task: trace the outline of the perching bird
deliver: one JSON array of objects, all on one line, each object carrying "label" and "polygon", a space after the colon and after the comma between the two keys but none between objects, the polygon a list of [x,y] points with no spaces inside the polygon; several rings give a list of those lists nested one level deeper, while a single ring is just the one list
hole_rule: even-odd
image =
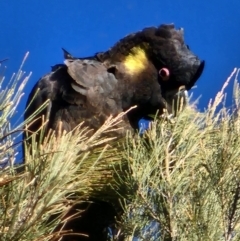
[{"label": "perching bird", "polygon": [[[191,89],[201,75],[204,68],[204,61],[200,61],[198,57],[192,53],[184,42],[182,29],[178,30],[172,24],[156,27],[151,27],[125,37],[115,44],[111,49],[88,58],[75,58],[64,50],[65,63],[52,66],[52,72],[42,77],[37,83],[29,95],[25,116],[25,120],[48,99],[50,103],[47,108],[40,112],[37,117],[45,116],[48,121],[47,129],[56,130],[61,120],[63,129],[70,131],[84,120],[86,125],[95,130],[99,128],[110,115],[115,115],[136,105],[138,106],[128,113],[123,122],[123,133],[116,134],[124,134],[125,130],[138,128],[138,123],[141,118],[150,118],[157,113],[162,114],[165,108],[169,113],[176,113],[179,107],[179,100],[182,96],[186,102],[184,91]],[[105,202],[95,201],[82,215],[79,219],[69,222],[67,227],[75,232],[84,233],[90,236],[86,239],[80,236],[74,236],[75,240],[101,241],[106,240],[106,232],[115,220],[116,212],[111,205]],[[27,128],[32,132],[37,131],[42,124],[42,118],[38,119]],[[67,235],[63,240],[71,240]]]},{"label": "perching bird", "polygon": [[[56,130],[59,123],[61,120],[63,129],[69,131],[83,121],[86,125],[95,130],[99,128],[110,115],[116,115],[121,112],[126,110],[137,104],[137,108],[129,112],[127,116],[124,120],[124,130],[138,127],[138,121],[143,117],[149,118],[150,115],[155,115],[157,111],[162,114],[165,108],[170,113],[178,109],[179,97],[185,98],[184,90],[190,90],[202,73],[204,66],[204,61],[200,61],[198,57],[192,53],[184,42],[182,29],[176,30],[173,24],[156,27],[145,28],[141,31],[129,35],[117,42],[112,48],[105,52],[97,54],[89,58],[75,58],[65,51],[65,64],[60,64],[52,67],[52,72],[42,77],[37,83],[30,94],[27,103],[28,108],[25,113],[25,120],[49,98],[50,102],[49,106],[37,116],[45,115],[45,119],[49,119],[47,128]],[[42,122],[41,118],[27,128],[32,132],[36,131],[41,126]]]}]

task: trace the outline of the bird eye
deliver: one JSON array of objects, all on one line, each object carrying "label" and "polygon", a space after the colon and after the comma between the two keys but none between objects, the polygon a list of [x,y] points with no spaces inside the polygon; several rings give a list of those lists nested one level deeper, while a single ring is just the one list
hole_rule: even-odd
[{"label": "bird eye", "polygon": [[167,68],[163,68],[159,70],[159,75],[162,79],[163,81],[167,81],[169,79],[170,73],[168,69]]}]

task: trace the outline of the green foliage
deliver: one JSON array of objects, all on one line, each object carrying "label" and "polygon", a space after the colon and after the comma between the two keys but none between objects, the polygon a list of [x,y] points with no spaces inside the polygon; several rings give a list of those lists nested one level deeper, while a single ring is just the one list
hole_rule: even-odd
[{"label": "green foliage", "polygon": [[[26,59],[28,54],[27,53],[19,70],[16,74],[13,74],[7,85],[5,89],[2,89],[3,84],[5,79],[4,75],[5,67],[2,66],[5,61],[0,61],[0,165],[8,164],[13,165],[16,157],[15,151],[12,147],[14,143],[13,137],[16,137],[16,133],[19,132],[19,129],[22,128],[23,123],[22,123],[14,128],[11,127],[10,121],[16,113],[17,108],[23,95],[23,89],[27,82],[30,77],[31,73],[25,77],[25,73],[21,69]],[[19,85],[20,79],[21,83]]]},{"label": "green foliage", "polygon": [[[95,196],[103,200],[121,200],[124,213],[119,223],[121,230],[129,241],[135,236],[142,240],[162,240],[166,241],[189,240],[233,241],[240,239],[240,158],[240,122],[239,111],[240,95],[238,83],[235,82],[234,100],[236,108],[232,115],[224,106],[219,109],[224,100],[224,87],[218,94],[215,99],[204,113],[200,113],[190,106],[183,111],[174,119],[158,118],[153,122],[150,129],[142,137],[129,133],[124,141],[106,137],[104,134],[115,131],[122,118],[122,114],[114,118],[110,117],[104,125],[89,138],[89,129],[79,126],[70,133],[61,133],[61,137],[56,137],[55,133],[50,133],[39,146],[33,133],[32,145],[25,145],[26,150],[24,171],[19,173],[11,166],[0,170],[0,241],[59,240],[62,235],[66,235],[68,231],[56,231],[57,224],[67,222],[65,215],[75,203],[87,200],[89,196]],[[12,130],[9,124],[22,95],[22,90],[29,76],[22,80],[21,88],[16,88],[19,78],[23,76],[20,70],[19,76],[0,92],[0,126],[1,130],[0,155],[0,160],[10,160],[10,164],[15,157],[16,151],[14,145],[13,134],[22,129],[23,123]],[[154,222],[160,224],[158,232],[145,228]],[[33,121],[33,115],[27,122]],[[84,210],[79,210],[78,216]]]},{"label": "green foliage", "polygon": [[[102,127],[88,139],[90,129],[85,128],[81,128],[82,123],[74,130],[67,134],[63,132],[61,138],[56,138],[54,133],[50,133],[45,139],[41,145],[35,141],[37,135],[33,134],[32,145],[26,144],[25,151],[25,165],[21,168],[22,172],[18,173],[19,167],[17,169],[11,165],[0,170],[0,240],[8,241],[33,240],[59,240],[62,235],[66,235],[69,231],[54,231],[58,224],[66,222],[65,215],[75,203],[83,200],[87,200],[88,196],[98,194],[113,178],[113,165],[119,162],[119,158],[115,155],[116,147],[110,146],[110,143],[114,144],[114,138],[101,137],[106,133],[114,132],[121,121],[122,114],[114,118],[110,117]],[[29,76],[23,79],[23,73],[20,69],[14,80],[10,82],[6,89],[1,92],[1,102],[2,110],[0,119],[2,132],[0,150],[0,154],[3,160],[11,160],[10,149],[13,157],[16,152],[14,144],[14,133],[22,129],[24,124],[27,124],[34,119],[34,115],[29,118],[26,122],[11,130],[9,124],[22,94],[21,92]],[[39,132],[44,133],[44,125]],[[22,79],[22,83],[18,86],[19,79]],[[40,110],[36,110],[36,114]]]},{"label": "green foliage", "polygon": [[[99,188],[111,180],[112,176],[109,167],[113,161],[119,161],[107,152],[108,147],[107,145],[103,148],[98,147],[112,140],[102,138],[98,135],[92,136],[91,140],[87,139],[87,129],[79,129],[67,134],[63,133],[61,138],[55,138],[54,133],[47,138],[43,144],[39,146],[34,140],[32,146],[26,146],[26,158],[25,171],[13,180],[1,190],[0,194],[3,200],[2,204],[4,207],[0,216],[4,217],[1,221],[0,226],[7,228],[7,232],[2,231],[2,240],[58,240],[64,233],[53,231],[60,222],[65,223],[64,216],[71,208],[76,203],[87,199],[91,194],[96,183]],[[111,119],[108,124],[112,126],[117,119]],[[101,132],[101,133],[109,129],[106,123]],[[104,166],[104,173],[98,172]],[[50,221],[49,218],[54,216],[58,217]],[[91,150],[88,150],[87,146],[91,146]],[[103,181],[98,180],[103,177]]]},{"label": "green foliage", "polygon": [[[122,228],[128,235],[128,240],[132,240],[132,236],[139,237],[139,240],[205,240],[226,240],[240,240],[240,147],[239,108],[232,114],[224,107],[217,111],[219,105],[224,99],[224,89],[218,93],[214,102],[210,104],[205,113],[199,113],[190,108],[186,108],[178,117],[174,119],[174,123],[165,120],[158,120],[153,123],[151,129],[141,138],[134,139],[130,135],[124,153],[124,158],[128,163],[129,170],[128,175],[119,178],[119,184],[128,186],[128,197],[125,197],[125,214],[123,218]],[[160,223],[160,233],[158,237],[155,232],[147,234],[146,229],[155,223]],[[239,87],[235,83],[235,106],[239,106]]]}]

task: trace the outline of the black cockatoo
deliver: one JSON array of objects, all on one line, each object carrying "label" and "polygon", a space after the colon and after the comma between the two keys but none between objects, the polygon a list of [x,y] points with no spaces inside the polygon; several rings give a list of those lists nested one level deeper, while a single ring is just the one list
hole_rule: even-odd
[{"label": "black cockatoo", "polygon": [[[129,35],[117,42],[112,48],[105,52],[98,53],[91,57],[85,58],[76,58],[64,51],[65,63],[52,66],[52,72],[42,77],[37,83],[30,94],[27,103],[27,108],[25,114],[25,120],[49,98],[50,104],[38,116],[44,115],[49,120],[47,128],[57,130],[60,120],[65,131],[69,131],[83,121],[88,126],[94,130],[98,129],[110,115],[115,115],[136,105],[137,107],[129,112],[123,121],[123,130],[137,129],[140,118],[146,118],[157,113],[162,114],[165,108],[169,113],[176,113],[179,103],[179,98],[183,97],[183,102],[185,97],[184,91],[190,90],[201,75],[204,68],[204,62],[191,52],[184,42],[182,29],[176,30],[173,24],[146,28],[141,31]],[[104,230],[108,230],[112,223],[116,214],[112,206],[104,202],[95,202],[80,218],[67,226],[75,232],[87,233],[90,238],[76,236],[74,240],[85,240],[94,241],[106,240]],[[42,124],[42,118],[38,119],[27,128],[32,132],[37,131]],[[68,236],[63,238],[68,241]]]},{"label": "black cockatoo", "polygon": [[[162,115],[164,108],[170,113],[177,110],[177,105],[179,97],[185,97],[184,90],[190,90],[202,73],[204,66],[204,61],[200,61],[198,57],[192,53],[184,42],[182,29],[176,30],[173,24],[146,28],[141,31],[129,35],[117,42],[112,48],[105,52],[100,53],[88,58],[75,58],[65,51],[65,64],[60,64],[52,67],[52,72],[42,77],[37,83],[30,94],[28,99],[27,104],[31,103],[25,113],[25,120],[48,99],[50,100],[49,106],[42,112],[38,115],[45,115],[45,119],[49,119],[48,129],[56,129],[60,120],[62,122],[62,126],[65,130],[69,131],[83,121],[86,125],[95,130],[101,126],[109,115],[115,115],[137,104],[137,108],[129,112],[124,121],[126,131],[131,127],[137,129],[139,118],[155,115],[157,111]],[[29,130],[33,132],[37,130],[42,124],[40,119],[29,126]]]}]

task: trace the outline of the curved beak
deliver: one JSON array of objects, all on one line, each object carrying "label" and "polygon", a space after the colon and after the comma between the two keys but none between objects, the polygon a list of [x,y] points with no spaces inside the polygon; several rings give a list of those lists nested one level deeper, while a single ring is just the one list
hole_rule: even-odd
[{"label": "curved beak", "polygon": [[196,64],[198,65],[198,67],[195,73],[190,81],[186,86],[186,89],[189,90],[193,87],[196,82],[200,77],[201,76],[205,66],[205,61],[201,61],[200,64]]}]

